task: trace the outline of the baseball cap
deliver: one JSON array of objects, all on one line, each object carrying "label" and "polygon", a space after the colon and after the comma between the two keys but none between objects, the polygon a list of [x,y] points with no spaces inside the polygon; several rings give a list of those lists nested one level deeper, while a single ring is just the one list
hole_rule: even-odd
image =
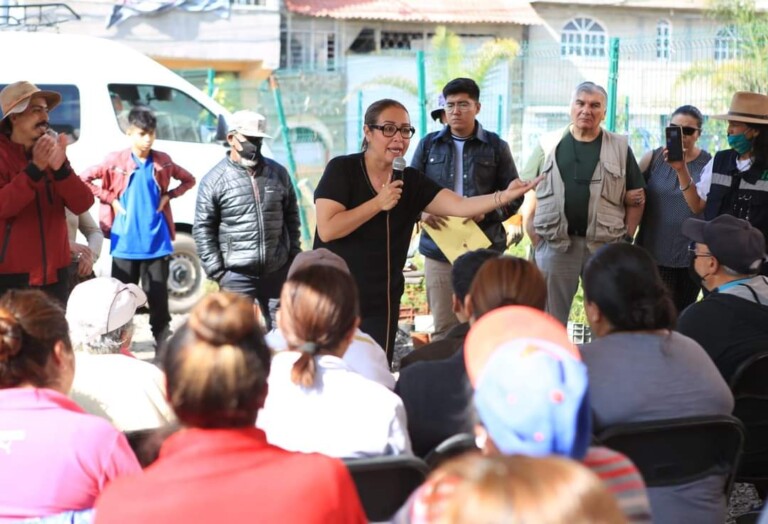
[{"label": "baseball cap", "polygon": [[112,277],[98,277],[78,284],[73,290],[67,302],[66,316],[69,326],[73,344],[84,343],[96,340],[100,336],[115,330],[128,323],[133,317],[137,308],[147,303],[147,295],[136,285],[131,283],[126,284]]},{"label": "baseball cap", "polygon": [[430,114],[432,119],[439,122],[441,120],[441,116],[444,111],[445,103],[445,97],[441,92],[436,98],[435,102],[434,107]]},{"label": "baseball cap", "polygon": [[328,266],[333,267],[347,274],[351,274],[347,264],[341,257],[325,248],[318,248],[318,249],[307,251],[303,251],[296,256],[290,266],[286,277],[289,278],[298,271],[313,266]]},{"label": "baseball cap", "polygon": [[254,137],[273,138],[266,133],[266,119],[262,114],[247,110],[243,110],[235,113],[231,116],[229,123],[229,131],[234,131],[248,137]]},{"label": "baseball cap", "polygon": [[477,380],[474,396],[474,404],[479,418],[497,448],[504,454],[522,454],[531,456],[562,455],[578,460],[585,456],[591,439],[591,417],[588,393],[588,373],[585,365],[574,357],[570,350],[550,341],[534,338],[522,338],[504,343],[492,354]]},{"label": "baseball cap", "polygon": [[483,315],[472,326],[465,340],[464,349],[465,363],[470,383],[474,386],[479,375],[493,353],[504,343],[521,338],[535,338],[554,343],[572,354],[575,359],[580,360],[580,354],[577,348],[571,341],[564,325],[553,317],[537,309],[526,306],[505,306],[493,310]]},{"label": "baseball cap", "polygon": [[692,218],[685,220],[682,225],[682,232],[685,236],[698,243],[706,244],[711,254],[722,264],[742,274],[750,274],[759,269],[762,263],[766,258],[766,244],[764,235],[747,221],[730,215],[723,214],[710,221],[706,221]]},{"label": "baseball cap", "polygon": [[61,96],[58,92],[41,90],[33,84],[27,81],[20,81],[8,85],[0,91],[0,107],[2,110],[2,120],[12,114],[23,112],[28,106],[30,101],[33,96],[42,96],[47,102],[49,111],[55,108],[61,101]]}]

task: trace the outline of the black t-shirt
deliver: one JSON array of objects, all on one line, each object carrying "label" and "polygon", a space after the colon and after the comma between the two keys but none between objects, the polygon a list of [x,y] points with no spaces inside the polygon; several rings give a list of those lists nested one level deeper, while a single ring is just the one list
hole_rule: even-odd
[{"label": "black t-shirt", "polygon": [[[389,214],[389,262],[390,284],[393,304],[398,304],[404,288],[403,270],[414,225],[423,210],[443,188],[423,175],[420,171],[409,167],[404,170],[404,182],[402,198],[390,212],[380,212],[347,236],[325,243],[315,234],[314,249],[324,247],[341,256],[347,263],[359,289],[361,313],[362,317],[387,314],[387,276],[388,263],[387,218]],[[328,164],[315,191],[315,200],[328,199],[340,203],[349,211],[377,196],[365,172],[363,153],[333,158]]]}]

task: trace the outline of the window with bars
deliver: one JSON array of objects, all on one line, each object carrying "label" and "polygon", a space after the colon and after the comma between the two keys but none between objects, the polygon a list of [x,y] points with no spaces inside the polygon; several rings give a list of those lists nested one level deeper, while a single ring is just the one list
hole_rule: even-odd
[{"label": "window with bars", "polygon": [[590,18],[581,17],[577,17],[567,23],[563,28],[561,35],[561,57],[576,57],[601,58],[606,56],[606,47],[607,39],[606,32],[602,25]]},{"label": "window with bars", "polygon": [[670,22],[666,20],[659,20],[656,27],[656,58],[662,60],[669,60],[671,55],[670,51],[672,26]]},{"label": "window with bars", "polygon": [[416,40],[420,40],[424,38],[423,33],[396,32],[392,31],[381,31],[380,48],[382,50],[410,50],[412,41]]},{"label": "window with bars", "polygon": [[234,6],[262,7],[266,6],[266,0],[230,0],[230,4]]},{"label": "window with bars", "polygon": [[332,71],[336,69],[336,34],[331,31],[291,31],[289,46],[283,46],[281,57],[281,67],[287,69],[310,69]]},{"label": "window with bars", "polygon": [[718,31],[715,39],[714,48],[714,60],[719,61],[735,59],[739,57],[739,52],[740,38],[737,29],[733,26],[727,26]]}]

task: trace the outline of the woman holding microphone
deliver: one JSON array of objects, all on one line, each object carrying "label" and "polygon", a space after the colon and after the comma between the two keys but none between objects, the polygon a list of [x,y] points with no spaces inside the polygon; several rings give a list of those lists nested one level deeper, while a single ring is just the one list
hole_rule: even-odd
[{"label": "woman holding microphone", "polygon": [[443,216],[474,217],[509,203],[537,185],[538,179],[527,183],[516,178],[506,189],[493,194],[464,198],[438,185],[413,168],[392,171],[395,159],[405,156],[414,133],[406,107],[394,100],[382,99],[370,105],[365,113],[363,152],[334,158],[328,164],[315,192],[317,223],[314,248],[325,247],[345,259],[358,285],[360,298],[361,329],[372,336],[386,350],[388,359],[392,361],[400,300],[404,287],[403,269],[413,228],[422,211]]}]

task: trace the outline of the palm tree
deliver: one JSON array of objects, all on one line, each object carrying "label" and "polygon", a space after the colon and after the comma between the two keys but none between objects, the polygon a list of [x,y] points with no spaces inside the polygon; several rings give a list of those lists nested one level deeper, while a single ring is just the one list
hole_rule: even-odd
[{"label": "palm tree", "polygon": [[[468,61],[466,49],[460,37],[455,33],[440,25],[431,40],[431,50],[429,54],[429,77],[431,81],[431,94],[439,93],[447,82],[458,77],[468,77],[473,79],[482,87],[490,71],[499,63],[504,60],[514,59],[518,55],[519,45],[514,39],[498,39],[486,42],[482,45],[472,59]],[[412,78],[396,76],[383,75],[374,78],[356,89],[361,90],[368,86],[379,85],[384,85],[400,89],[414,96],[418,96],[418,85]]]},{"label": "palm tree", "polygon": [[[712,110],[719,110],[728,104],[733,93],[737,91],[763,92],[768,82],[768,16],[763,12],[757,10],[754,0],[712,0],[709,16],[723,24],[726,33],[734,35],[736,39],[729,41],[733,48],[727,49],[733,56],[720,61],[710,60],[698,61],[680,75],[676,81],[676,86],[708,80],[716,93],[710,100]],[[724,54],[731,54],[724,48]]]}]

